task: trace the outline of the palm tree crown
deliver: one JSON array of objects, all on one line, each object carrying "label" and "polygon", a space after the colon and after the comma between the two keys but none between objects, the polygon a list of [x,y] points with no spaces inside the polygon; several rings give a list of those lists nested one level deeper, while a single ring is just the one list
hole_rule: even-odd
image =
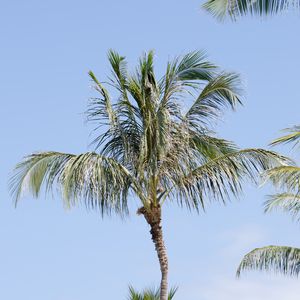
[{"label": "palm tree crown", "polygon": [[[108,83],[120,93],[116,101],[112,101],[107,90],[97,79],[93,73],[89,73],[99,97],[91,99],[90,106],[87,112],[88,119],[96,123],[96,131],[101,131],[94,140],[96,151],[77,155],[54,152],[33,153],[16,167],[15,175],[11,179],[11,188],[17,202],[23,190],[27,189],[37,198],[43,183],[48,191],[56,184],[60,185],[63,198],[68,205],[76,205],[78,200],[83,200],[87,206],[99,207],[103,213],[115,212],[121,214],[128,212],[127,200],[130,192],[138,198],[146,208],[163,202],[167,199],[177,199],[179,203],[195,209],[205,206],[205,199],[225,199],[229,191],[236,194],[240,191],[240,179],[245,176],[255,181],[257,172],[270,168],[285,160],[274,152],[258,149],[250,149],[240,150],[231,142],[215,137],[209,126],[220,114],[225,107],[235,108],[240,102],[239,76],[234,73],[218,72],[218,68],[207,61],[203,52],[193,52],[168,64],[165,76],[157,81],[153,69],[153,51],[146,54],[141,58],[137,72],[130,76],[127,71],[125,58],[110,50],[108,57],[113,70],[113,77]],[[181,102],[189,94],[193,102],[189,107]],[[197,91],[201,88],[196,97],[192,96],[192,91]]]},{"label": "palm tree crown", "polygon": [[260,172],[287,162],[285,158],[273,152],[260,149],[240,149],[231,142],[216,137],[211,128],[211,123],[215,122],[226,107],[234,109],[241,103],[240,94],[240,80],[237,74],[224,72],[207,60],[204,52],[191,52],[167,64],[165,75],[159,81],[155,76],[153,64],[154,55],[152,51],[142,56],[136,71],[132,75],[128,72],[125,58],[112,50],[108,55],[113,75],[109,80],[108,85],[114,88],[118,95],[113,101],[108,91],[92,72],[88,73],[99,96],[91,99],[87,113],[88,119],[96,124],[94,141],[95,151],[77,155],[55,152],[43,152],[30,155],[16,167],[15,173],[11,180],[11,188],[17,202],[25,188],[37,197],[43,184],[48,192],[54,185],[59,187],[66,205],[73,206],[82,201],[89,207],[101,210],[102,214],[114,212],[121,215],[128,214],[128,200],[134,198],[140,201],[138,213],[144,216],[151,229],[151,235],[157,251],[162,274],[160,294],[161,300],[167,300],[167,280],[168,262],[161,229],[161,207],[164,202],[175,199],[182,206],[198,210],[205,207],[208,200],[218,200],[225,201],[232,194],[236,196],[240,192],[242,181],[247,178],[255,182]]}]

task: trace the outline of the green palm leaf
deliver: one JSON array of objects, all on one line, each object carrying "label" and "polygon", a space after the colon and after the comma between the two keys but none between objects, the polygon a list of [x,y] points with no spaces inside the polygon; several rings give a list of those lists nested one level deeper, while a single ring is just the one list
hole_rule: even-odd
[{"label": "green palm leaf", "polygon": [[300,167],[294,166],[280,166],[273,168],[266,172],[265,175],[265,181],[269,180],[270,182],[276,186],[284,189],[288,191],[299,191],[300,183]]},{"label": "green palm leaf", "polygon": [[[130,300],[160,300],[160,290],[159,288],[155,289],[145,289],[144,291],[140,292],[136,291],[131,285],[129,288],[129,295],[127,299]],[[171,288],[171,289],[168,295],[168,300],[172,300],[174,297],[177,290],[177,288]]]},{"label": "green palm leaf", "polygon": [[[204,208],[206,200],[219,199],[224,202],[226,199],[230,199],[230,195],[238,196],[242,190],[242,182],[247,179],[255,183],[259,181],[260,174],[264,171],[270,169],[276,165],[289,162],[286,158],[278,156],[276,153],[260,149],[243,149],[245,150],[234,151],[217,157],[196,168],[189,173],[182,177],[178,177],[175,175],[172,181],[173,186],[170,188],[169,193],[177,198],[181,204],[185,203],[190,208],[194,208],[198,209],[199,206]],[[174,196],[173,188],[177,193]]]},{"label": "green palm leaf", "polygon": [[225,108],[229,107],[234,110],[237,106],[237,105],[241,104],[240,95],[241,91],[239,85],[240,87],[240,79],[238,75],[233,73],[225,73],[217,76],[210,80],[210,81],[204,88],[197,99],[194,102],[186,114],[186,117],[189,123],[194,124],[199,124],[206,123],[217,118],[223,112]]},{"label": "green palm leaf", "polygon": [[283,246],[266,246],[268,247],[258,248],[246,254],[239,266],[237,272],[237,276],[239,277],[242,271],[251,270],[259,270],[272,271],[281,273],[285,275],[294,276],[298,276],[300,269],[300,249],[296,248],[289,247]]},{"label": "green palm leaf", "polygon": [[138,190],[129,171],[124,167],[112,159],[100,155],[92,152],[77,155],[55,152],[45,152],[30,155],[22,162],[16,166],[15,174],[11,179],[10,183],[16,203],[23,193],[27,190],[33,194],[33,196],[38,197],[44,183],[47,192],[55,186],[59,188],[66,206],[73,206],[77,204],[79,200],[83,200],[87,207],[96,208],[100,208],[102,212],[109,213],[113,211],[120,214],[127,213],[127,196],[130,189]]},{"label": "green palm leaf", "polygon": [[294,127],[283,130],[290,133],[286,135],[278,138],[273,141],[272,141],[271,145],[273,146],[284,143],[289,143],[293,142],[295,145],[296,147],[300,141],[300,126],[298,125],[299,126],[294,126]]},{"label": "green palm leaf", "polygon": [[274,15],[286,10],[291,9],[299,9],[300,5],[299,0],[257,0],[253,1],[249,0],[207,0],[202,6],[203,8],[219,20],[223,20],[227,17],[232,18],[230,19],[235,20],[239,17],[246,15],[256,15],[261,16]]}]

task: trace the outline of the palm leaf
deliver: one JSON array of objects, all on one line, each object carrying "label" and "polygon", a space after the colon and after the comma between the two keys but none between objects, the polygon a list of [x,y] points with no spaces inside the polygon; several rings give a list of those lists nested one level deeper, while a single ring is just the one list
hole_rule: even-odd
[{"label": "palm leaf", "polygon": [[272,271],[280,273],[291,276],[298,276],[300,269],[300,249],[284,246],[266,246],[268,247],[259,248],[255,249],[244,256],[237,270],[237,276],[240,277],[241,273],[247,270],[257,270]]},{"label": "palm leaf", "polygon": [[[197,167],[189,173],[182,177],[177,177],[175,172],[169,192],[165,197],[171,195],[176,196],[181,204],[185,203],[190,208],[194,208],[198,209],[199,205],[204,208],[207,200],[218,199],[224,202],[230,198],[230,193],[237,197],[242,189],[242,183],[247,179],[257,184],[262,172],[270,169],[277,165],[289,163],[287,159],[279,155],[274,152],[261,149],[245,149],[228,153],[211,160],[201,166]],[[171,190],[176,189],[175,195]]]},{"label": "palm leaf", "polygon": [[51,190],[54,186],[58,187],[67,206],[72,206],[77,204],[78,200],[83,200],[87,207],[96,208],[100,208],[103,213],[109,213],[113,211],[120,214],[127,213],[127,196],[130,188],[137,189],[131,175],[127,169],[114,160],[92,152],[77,155],[55,152],[44,152],[30,155],[22,162],[16,166],[14,176],[11,178],[10,185],[16,204],[24,191],[28,190],[33,196],[38,197],[42,187],[44,185],[47,191]]},{"label": "palm leaf", "polygon": [[159,81],[159,86],[163,96],[162,105],[165,105],[166,102],[174,97],[176,98],[175,94],[187,93],[186,87],[193,87],[195,88],[199,86],[199,82],[204,81],[208,81],[212,79],[214,74],[217,70],[217,66],[211,63],[207,59],[207,54],[203,51],[195,51],[189,53],[185,55],[181,58],[177,57],[172,61],[167,63],[167,68],[165,76]]},{"label": "palm leaf", "polygon": [[104,87],[98,80],[92,71],[89,71],[89,75],[93,82],[94,82],[95,86],[94,88],[100,93],[101,97],[102,98],[92,98],[91,101],[91,107],[87,112],[87,116],[88,120],[92,121],[96,121],[100,122],[100,125],[105,125],[103,124],[115,126],[116,120],[116,116],[114,111],[112,105],[108,91],[104,88]]},{"label": "palm leaf", "polygon": [[279,194],[270,195],[267,200],[264,204],[265,212],[270,212],[274,210],[281,210],[290,214],[299,221],[300,203],[300,195],[298,194],[286,193],[277,193]]},{"label": "palm leaf", "polygon": [[294,9],[299,9],[300,5],[298,0],[253,0],[255,1],[247,0],[208,0],[201,6],[216,18],[221,21],[228,17],[232,19],[230,20],[235,20],[239,17],[246,15],[256,15],[261,16],[274,15],[287,10],[291,8]]},{"label": "palm leaf", "polygon": [[298,191],[300,186],[300,167],[294,166],[279,166],[274,168],[267,171],[264,176],[265,177],[265,181],[270,180],[272,184],[280,188],[282,188],[288,191]]},{"label": "palm leaf", "polygon": [[111,80],[114,85],[119,91],[119,92],[123,93],[123,96],[126,97],[127,74],[127,63],[124,56],[119,55],[116,51],[112,50],[109,50],[108,55],[108,59],[111,65],[113,74],[114,80]]},{"label": "palm leaf", "polygon": [[208,161],[212,159],[216,159],[217,157],[230,153],[235,152],[239,149],[238,148],[233,142],[222,139],[212,136],[208,133],[205,132],[201,134],[202,133],[196,133],[194,130],[191,134],[192,137],[191,142],[191,147],[195,148],[203,157],[203,159]]},{"label": "palm leaf", "polygon": [[293,142],[295,146],[299,144],[300,140],[300,126],[298,125],[299,126],[294,126],[294,127],[283,130],[290,133],[286,135],[278,138],[273,141],[272,141],[271,145],[273,146],[284,143],[284,144],[287,143]]},{"label": "palm leaf", "polygon": [[[150,288],[146,289],[141,292],[136,291],[131,285],[129,288],[129,295],[127,299],[130,300],[160,300],[160,290],[158,287],[157,289],[153,288],[152,289]],[[171,288],[171,289],[168,296],[168,300],[172,300],[177,290],[177,288]]]},{"label": "palm leaf", "polygon": [[193,104],[187,112],[185,117],[190,124],[196,127],[196,124],[204,124],[219,117],[226,107],[230,107],[231,109],[235,109],[237,105],[241,104],[240,95],[241,91],[239,87],[240,85],[240,79],[238,75],[234,73],[225,73],[217,76],[209,81]]}]

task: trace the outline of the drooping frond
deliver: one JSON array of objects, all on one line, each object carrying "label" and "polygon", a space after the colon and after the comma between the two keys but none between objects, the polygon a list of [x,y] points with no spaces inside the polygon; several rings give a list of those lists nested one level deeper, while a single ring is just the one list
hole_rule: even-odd
[{"label": "drooping frond", "polygon": [[17,165],[14,174],[10,182],[10,187],[16,203],[24,191],[28,190],[34,197],[38,197],[43,185],[47,191],[51,190],[54,186],[58,187],[67,206],[76,205],[79,200],[83,201],[87,207],[96,208],[100,208],[103,213],[109,213],[113,211],[117,213],[122,214],[127,212],[127,198],[130,188],[137,190],[137,186],[128,170],[114,160],[92,152],[77,155],[55,152],[44,152],[30,155],[22,162]]},{"label": "drooping frond", "polygon": [[208,0],[201,6],[216,18],[221,21],[228,17],[232,20],[236,20],[238,18],[245,15],[253,15],[261,16],[274,15],[286,10],[291,9],[300,9],[300,4],[299,0]]},{"label": "drooping frond", "polygon": [[197,99],[195,101],[186,114],[185,117],[189,123],[193,126],[197,127],[196,123],[202,125],[206,124],[210,121],[214,120],[221,115],[226,107],[230,107],[232,109],[236,109],[237,105],[241,104],[240,95],[241,92],[240,87],[240,79],[238,75],[234,73],[225,73],[217,76],[211,80],[209,82],[204,88]]},{"label": "drooping frond", "polygon": [[279,166],[272,169],[271,169],[265,173],[265,181],[269,180],[277,187],[282,188],[288,191],[299,191],[300,185],[300,167],[294,166]]},{"label": "drooping frond", "polygon": [[300,127],[299,125],[297,126],[293,126],[295,127],[285,129],[284,131],[289,132],[289,134],[285,135],[274,140],[271,144],[273,146],[280,144],[290,143],[294,143],[294,146],[296,146],[299,144],[300,140]]},{"label": "drooping frond", "polygon": [[259,179],[261,173],[278,165],[288,163],[287,159],[273,152],[260,149],[245,149],[238,151],[232,152],[218,157],[207,162],[181,177],[176,174],[176,170],[173,170],[173,176],[172,181],[169,194],[176,196],[181,204],[185,204],[190,208],[194,208],[198,209],[199,205],[204,208],[207,201],[214,199],[219,199],[224,202],[228,199],[230,195],[238,196],[241,191],[241,184],[247,179],[256,183]]},{"label": "drooping frond", "polygon": [[[130,300],[160,300],[160,290],[158,287],[157,289],[153,288],[145,289],[144,291],[140,292],[136,291],[131,285],[129,288],[129,295],[127,299]],[[168,295],[168,300],[172,300],[177,290],[177,288],[171,288],[171,289]]]},{"label": "drooping frond", "polygon": [[280,210],[288,213],[293,216],[292,217],[297,219],[298,222],[299,220],[300,204],[300,195],[298,194],[286,193],[277,193],[279,194],[270,195],[267,200],[264,204],[265,212],[270,212],[274,210]]},{"label": "drooping frond", "polygon": [[237,276],[240,276],[242,272],[249,270],[272,271],[280,273],[291,276],[298,276],[300,269],[300,249],[284,246],[266,246],[268,247],[259,248],[255,249],[244,256],[237,270]]}]

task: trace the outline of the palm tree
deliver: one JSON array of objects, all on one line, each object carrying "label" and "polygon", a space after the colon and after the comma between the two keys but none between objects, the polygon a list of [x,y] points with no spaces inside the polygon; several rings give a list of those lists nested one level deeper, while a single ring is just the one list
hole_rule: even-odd
[{"label": "palm tree", "polygon": [[261,16],[278,14],[291,8],[296,9],[300,8],[300,0],[207,0],[202,6],[203,8],[215,17],[220,20],[222,20],[227,17],[233,20],[236,20],[236,18],[249,14],[250,15],[257,15]]},{"label": "palm tree", "polygon": [[210,200],[226,201],[230,194],[237,196],[241,190],[241,182],[247,178],[255,182],[260,172],[287,162],[285,158],[273,152],[260,149],[240,149],[231,142],[215,137],[210,124],[215,121],[226,106],[233,109],[240,104],[239,76],[234,73],[221,72],[218,68],[207,60],[203,52],[191,52],[167,64],[166,73],[160,80],[156,79],[153,66],[154,55],[152,51],[142,56],[135,73],[129,75],[125,58],[111,50],[108,55],[113,74],[108,83],[119,94],[113,102],[108,91],[92,72],[88,72],[99,96],[91,100],[87,113],[87,119],[95,123],[95,151],[77,155],[50,151],[29,155],[16,166],[15,173],[11,180],[11,190],[17,202],[25,189],[29,190],[35,197],[39,196],[43,184],[48,193],[54,185],[59,187],[66,206],[74,206],[82,202],[88,207],[101,210],[102,215],[113,213],[123,216],[128,213],[128,200],[137,199],[139,207],[137,213],[145,218],[150,227],[150,232],[158,257],[161,273],[160,300],[166,300],[168,287],[168,259],[163,237],[161,221],[161,208],[166,201],[176,201],[181,206],[198,211]]},{"label": "palm tree", "polygon": [[[300,272],[300,248],[295,248],[287,246],[266,246],[268,247],[258,248],[253,250],[244,257],[239,266],[237,271],[237,275],[240,276],[241,272],[245,270],[257,269],[258,270],[271,270],[292,276],[298,276]],[[266,172],[266,179],[271,181],[274,185],[283,189],[284,192],[271,195],[265,203],[265,212],[269,212],[278,209],[290,213],[293,217],[299,220],[300,204],[300,167],[294,166],[278,166]],[[289,133],[273,141],[270,145],[275,145],[285,143],[294,142],[295,146],[300,143],[300,126],[294,126],[296,127],[286,129]]]},{"label": "palm tree", "polygon": [[[136,291],[133,287],[130,286],[129,289],[129,295],[128,300],[160,300],[160,290],[158,289],[147,289],[142,292],[141,293]],[[168,300],[172,300],[177,290],[176,288],[172,288],[169,293],[167,298]]]}]

